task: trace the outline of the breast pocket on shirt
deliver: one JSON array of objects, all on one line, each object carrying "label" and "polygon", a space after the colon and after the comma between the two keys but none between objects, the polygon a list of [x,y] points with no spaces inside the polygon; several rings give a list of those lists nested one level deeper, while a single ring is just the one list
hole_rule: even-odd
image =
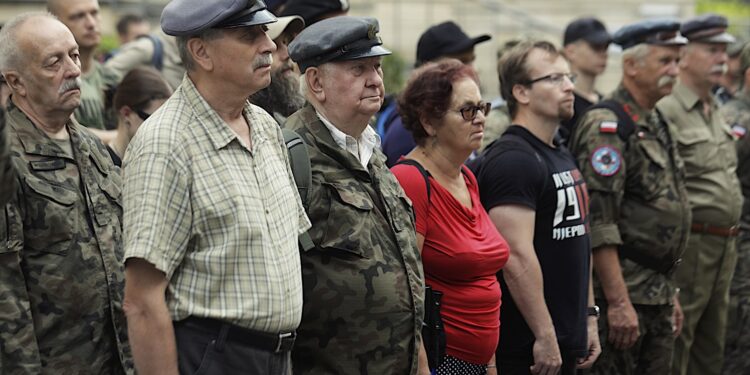
[{"label": "breast pocket on shirt", "polygon": [[319,247],[323,250],[332,250],[344,252],[340,255],[355,255],[361,257],[368,258],[372,252],[371,246],[373,242],[369,237],[373,235],[371,230],[374,205],[369,194],[356,184],[323,183],[323,188],[328,190],[330,197],[330,207],[325,230]]},{"label": "breast pocket on shirt", "polygon": [[669,173],[669,157],[666,151],[657,139],[643,139],[638,144],[638,146],[645,157],[640,169],[635,175],[640,181],[635,191],[639,192],[642,198],[646,201],[650,201],[660,196],[667,187],[667,173]]},{"label": "breast pocket on shirt", "polygon": [[678,132],[676,139],[679,149],[679,153],[685,164],[685,171],[688,178],[697,176],[715,170],[721,163],[718,153],[718,149],[715,144],[711,139],[711,135],[708,128],[703,129],[691,129]]},{"label": "breast pocket on shirt", "polygon": [[34,177],[28,177],[24,180],[29,189],[26,198],[26,212],[24,221],[25,233],[25,242],[28,248],[42,252],[66,255],[73,244],[73,236],[79,225],[78,220],[77,203],[80,195],[74,190],[68,187]]}]

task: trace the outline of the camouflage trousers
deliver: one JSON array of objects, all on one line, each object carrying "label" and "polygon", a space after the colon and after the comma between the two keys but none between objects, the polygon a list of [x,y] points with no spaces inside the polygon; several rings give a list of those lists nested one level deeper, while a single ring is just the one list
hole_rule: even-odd
[{"label": "camouflage trousers", "polygon": [[675,343],[673,370],[672,375],[720,375],[722,367],[729,300],[729,289],[736,262],[736,237],[724,237],[706,234],[691,233],[689,241],[680,265],[675,274],[675,283],[681,289],[679,297],[685,318],[682,330]]},{"label": "camouflage trousers", "polygon": [[616,350],[608,341],[608,327],[606,301],[596,300],[601,309],[601,317],[599,323],[599,335],[602,348],[602,353],[591,369],[587,373],[593,375],[664,375],[669,374],[671,368],[674,340],[672,333],[672,317],[673,307],[669,305],[633,305],[638,316],[640,335],[634,346],[626,350]]},{"label": "camouflage trousers", "polygon": [[738,242],[738,257],[730,291],[730,298],[727,322],[727,330],[725,344],[725,356],[722,374],[726,375],[745,374],[750,372],[750,233],[745,232]]}]

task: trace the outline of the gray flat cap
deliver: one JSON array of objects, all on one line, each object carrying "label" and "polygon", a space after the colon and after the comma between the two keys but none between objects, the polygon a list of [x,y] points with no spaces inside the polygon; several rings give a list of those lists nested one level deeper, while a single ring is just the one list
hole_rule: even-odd
[{"label": "gray flat cap", "polygon": [[185,36],[196,35],[210,28],[229,28],[260,25],[276,22],[276,17],[266,9],[265,3],[261,0],[172,0],[167,4],[162,13],[161,20],[161,27],[166,34],[176,36]]},{"label": "gray flat cap", "polygon": [[709,13],[689,19],[682,24],[681,28],[681,32],[690,42],[717,43],[727,44],[734,42],[735,38],[726,32],[728,26],[728,22],[727,18],[716,14]]},{"label": "gray flat cap", "polygon": [[646,20],[627,25],[616,31],[613,37],[613,42],[621,46],[623,50],[630,48],[642,43],[654,45],[685,45],[688,40],[679,34],[680,24],[677,20]]},{"label": "gray flat cap", "polygon": [[382,40],[378,37],[379,25],[375,18],[367,18],[347,16],[340,16],[320,21],[304,29],[289,45],[290,58],[298,64],[302,73],[308,68],[332,61],[350,60],[368,57],[387,55],[392,52],[382,47]]}]

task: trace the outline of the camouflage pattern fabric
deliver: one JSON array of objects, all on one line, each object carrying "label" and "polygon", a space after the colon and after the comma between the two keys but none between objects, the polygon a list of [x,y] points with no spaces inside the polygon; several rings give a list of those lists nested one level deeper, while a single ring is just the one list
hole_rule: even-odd
[{"label": "camouflage pattern fabric", "polygon": [[[665,124],[661,122],[656,113],[639,107],[626,90],[620,85],[610,97],[620,103],[636,124],[636,129],[625,141],[616,133],[617,119],[616,114],[607,109],[595,109],[587,112],[575,128],[570,143],[570,149],[575,155],[590,192],[590,207],[592,248],[608,245],[619,246],[622,272],[633,304],[652,305],[671,305],[675,290],[671,277],[630,259],[632,253],[667,264],[680,258],[686,246],[691,222],[691,215],[685,184],[684,166],[677,153],[676,146]],[[604,297],[598,285],[595,290],[597,297]]]},{"label": "camouflage pattern fabric", "polygon": [[124,280],[122,264],[120,182],[119,169],[114,166],[105,148],[95,137],[74,121],[67,123],[73,155],[68,154],[31,123],[23,112],[11,105],[7,114],[13,167],[17,176],[17,187],[5,208],[0,227],[0,234],[8,246],[0,248],[0,374],[112,374],[133,373],[133,367],[122,306]]},{"label": "camouflage pattern fabric", "polygon": [[5,113],[4,109],[0,107],[0,206],[4,205],[10,198],[16,187],[10,160],[10,149],[8,141],[6,126]]},{"label": "camouflage pattern fabric", "polygon": [[730,298],[728,311],[723,374],[727,375],[741,374],[750,370],[750,317],[750,134],[746,134],[750,128],[750,97],[747,92],[742,92],[722,107],[721,111],[725,120],[731,127],[737,137],[736,143],[738,160],[737,173],[745,199],[742,210],[741,221],[741,232],[737,244],[737,261],[730,288]]},{"label": "camouflage pattern fabric", "polygon": [[[588,374],[595,375],[662,375],[669,374],[672,362],[672,350],[674,342],[671,319],[673,309],[672,305],[634,305],[638,316],[640,335],[633,347],[624,351],[617,350],[608,345],[608,350],[603,351]],[[607,343],[608,335],[607,306],[603,300],[596,300],[601,309],[601,317],[599,323],[599,335],[601,343]]]},{"label": "camouflage pattern fabric", "polygon": [[285,126],[297,132],[307,143],[311,161],[312,185],[308,194],[308,215],[313,225],[309,232],[315,245],[314,249],[301,253],[304,300],[303,315],[292,357],[295,374],[415,374],[417,369],[417,352],[423,316],[423,271],[417,247],[411,203],[395,178],[385,165],[385,157],[377,148],[366,170],[353,155],[338,146],[312,106],[308,105],[288,118]]}]

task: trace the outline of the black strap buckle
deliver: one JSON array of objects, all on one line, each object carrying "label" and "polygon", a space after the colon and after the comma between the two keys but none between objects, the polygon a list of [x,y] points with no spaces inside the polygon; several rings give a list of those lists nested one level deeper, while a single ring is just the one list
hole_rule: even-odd
[{"label": "black strap buckle", "polygon": [[296,338],[296,332],[290,332],[286,333],[279,333],[276,347],[274,351],[276,353],[291,351],[294,345]]}]

